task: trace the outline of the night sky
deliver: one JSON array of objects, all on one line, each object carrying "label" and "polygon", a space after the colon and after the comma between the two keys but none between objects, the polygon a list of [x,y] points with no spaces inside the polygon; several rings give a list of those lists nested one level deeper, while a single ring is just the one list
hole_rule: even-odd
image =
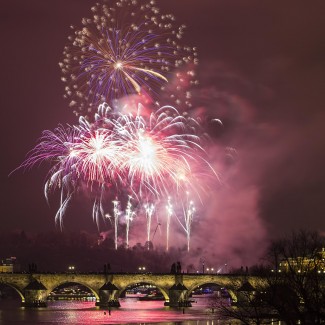
[{"label": "night sky", "polygon": [[[314,229],[325,235],[325,138],[324,134],[325,124],[324,100],[325,86],[325,2],[321,0],[308,1],[212,0],[161,0],[156,2],[163,12],[175,14],[178,24],[186,23],[187,27],[183,42],[198,48],[200,62],[197,71],[200,84],[194,91],[196,106],[191,113],[221,119],[224,125],[209,125],[208,129],[214,144],[209,149],[215,168],[220,172],[222,183],[211,190],[211,196],[200,209],[201,214],[193,225],[192,247],[201,247],[206,255],[212,255],[216,258],[237,261],[251,261],[262,252],[268,240],[297,228]],[[1,223],[0,230],[6,232],[21,229],[31,232],[54,230],[55,196],[49,208],[42,193],[47,171],[46,166],[26,171],[18,170],[9,177],[9,173],[22,163],[26,154],[36,143],[43,130],[53,129],[60,123],[75,123],[76,119],[63,96],[64,87],[58,65],[72,25],[81,26],[81,17],[90,16],[91,0],[1,0],[0,7],[1,59]],[[91,219],[91,209],[83,206],[83,198],[76,199],[68,211],[65,221],[67,229],[82,229],[92,232],[98,231]],[[175,229],[175,246],[181,240]]]}]

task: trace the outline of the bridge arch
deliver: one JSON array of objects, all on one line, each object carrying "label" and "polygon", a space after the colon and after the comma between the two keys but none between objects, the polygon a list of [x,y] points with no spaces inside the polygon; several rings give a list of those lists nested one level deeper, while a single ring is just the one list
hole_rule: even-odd
[{"label": "bridge arch", "polygon": [[19,288],[12,284],[6,282],[2,282],[1,281],[0,286],[7,286],[15,290],[15,292],[17,292],[21,299],[21,302],[24,303],[25,301],[25,297],[23,293]]},{"label": "bridge arch", "polygon": [[91,292],[95,297],[97,302],[100,300],[98,292],[86,283],[85,283],[82,281],[74,281],[69,280],[65,281],[60,281],[53,284],[48,289],[47,296],[49,296],[49,295],[52,291],[60,286],[69,285],[81,285],[85,287],[91,291]]},{"label": "bridge arch", "polygon": [[197,282],[189,287],[188,290],[187,294],[187,298],[188,300],[191,294],[196,288],[204,286],[212,285],[216,285],[222,288],[225,288],[230,296],[233,302],[237,302],[238,299],[236,294],[234,290],[228,286],[221,283],[217,281],[209,280],[204,280]]},{"label": "bridge arch", "polygon": [[169,296],[167,290],[169,290],[160,286],[156,282],[148,280],[143,280],[145,281],[138,281],[130,282],[121,287],[117,294],[117,299],[122,297],[124,292],[128,290],[126,289],[133,288],[143,285],[151,285],[156,287],[162,294],[165,300],[165,301],[169,301]]}]

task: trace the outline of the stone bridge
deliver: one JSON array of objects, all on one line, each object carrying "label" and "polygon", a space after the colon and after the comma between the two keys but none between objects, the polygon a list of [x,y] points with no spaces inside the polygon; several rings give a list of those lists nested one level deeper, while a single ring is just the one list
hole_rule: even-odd
[{"label": "stone bridge", "polygon": [[187,273],[175,274],[132,273],[111,273],[107,274],[71,273],[35,273],[31,274],[21,273],[0,273],[0,284],[7,285],[15,289],[22,299],[22,305],[28,307],[44,307],[48,296],[57,286],[67,283],[74,283],[83,285],[91,290],[96,298],[96,305],[103,307],[119,307],[119,298],[125,291],[129,287],[139,284],[150,284],[156,286],[161,292],[165,299],[165,305],[175,307],[187,307],[191,306],[189,298],[192,291],[199,286],[206,284],[215,284],[220,286],[226,288],[233,301],[236,302],[238,297],[238,289],[248,282],[255,288],[260,287],[263,280],[257,277],[244,275],[208,274],[191,274]]}]

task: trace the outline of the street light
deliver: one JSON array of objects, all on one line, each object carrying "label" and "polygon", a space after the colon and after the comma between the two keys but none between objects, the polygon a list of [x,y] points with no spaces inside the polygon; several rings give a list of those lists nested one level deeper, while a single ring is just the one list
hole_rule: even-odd
[{"label": "street light", "polygon": [[69,273],[70,272],[74,272],[75,270],[75,266],[71,265],[72,266],[68,266]]},{"label": "street light", "polygon": [[145,266],[141,266],[137,269],[141,272],[142,271],[143,273],[146,269],[146,267]]},{"label": "street light", "polygon": [[202,272],[204,275],[205,271],[205,258],[203,257],[200,258],[200,263],[202,263]]}]

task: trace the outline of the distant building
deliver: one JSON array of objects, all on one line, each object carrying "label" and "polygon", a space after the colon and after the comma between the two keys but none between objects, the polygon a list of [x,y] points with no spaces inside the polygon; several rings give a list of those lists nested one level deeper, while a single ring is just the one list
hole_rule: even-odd
[{"label": "distant building", "polygon": [[10,258],[5,258],[0,260],[0,273],[11,273],[20,271],[20,266],[17,262],[17,261],[16,257],[8,257]]},{"label": "distant building", "polygon": [[291,257],[287,258],[279,263],[279,271],[283,272],[287,272],[291,270],[295,271],[299,273],[301,272],[305,272],[309,271],[316,270],[320,273],[325,273],[325,248],[322,248],[322,250],[318,252],[314,255],[313,256],[297,257]]}]

